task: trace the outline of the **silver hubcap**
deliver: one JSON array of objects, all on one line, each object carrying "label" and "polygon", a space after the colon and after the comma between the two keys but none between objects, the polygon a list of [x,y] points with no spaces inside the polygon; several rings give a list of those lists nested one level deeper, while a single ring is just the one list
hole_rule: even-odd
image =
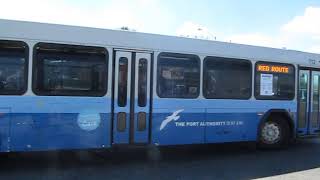
[{"label": "silver hubcap", "polygon": [[276,143],[280,140],[281,136],[280,131],[281,131],[279,125],[273,122],[266,122],[263,127],[262,129],[261,136],[263,141],[268,144],[272,144]]}]

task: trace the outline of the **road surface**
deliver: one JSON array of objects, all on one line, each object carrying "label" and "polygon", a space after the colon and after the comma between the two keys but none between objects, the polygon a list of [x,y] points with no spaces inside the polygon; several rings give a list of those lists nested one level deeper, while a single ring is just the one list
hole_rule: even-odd
[{"label": "road surface", "polygon": [[181,180],[186,179],[194,180],[207,179],[233,179],[272,179],[290,180],[307,179],[320,179],[320,140],[316,139],[310,139],[297,142],[288,149],[267,151],[257,150],[253,150],[241,144],[227,144],[177,147],[165,148],[160,150],[156,148],[140,149],[142,148],[128,148],[113,150],[98,151],[94,150],[88,151],[64,151],[21,153],[0,154],[0,179],[7,180],[21,179],[26,180],[48,179],[57,180],[83,180],[90,179],[94,180],[129,179],[147,180],[164,179],[166,180],[173,179]]}]

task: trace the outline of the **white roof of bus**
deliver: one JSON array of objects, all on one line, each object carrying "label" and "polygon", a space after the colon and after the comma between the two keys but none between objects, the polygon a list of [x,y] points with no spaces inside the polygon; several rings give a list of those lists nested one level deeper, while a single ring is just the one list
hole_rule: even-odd
[{"label": "white roof of bus", "polygon": [[228,57],[246,58],[252,60],[272,61],[299,64],[305,66],[320,67],[320,55],[318,54],[289,50],[262,47],[214,41],[187,38],[171,36],[159,35],[136,32],[132,32],[117,30],[111,30],[94,28],[73,26],[50,24],[8,20],[0,20],[0,39],[10,39],[21,40],[27,42],[31,41],[42,42],[50,42],[65,43],[87,45],[92,45],[107,46],[117,48],[121,48],[138,49],[156,51],[163,51],[195,54],[200,55],[206,55]]}]

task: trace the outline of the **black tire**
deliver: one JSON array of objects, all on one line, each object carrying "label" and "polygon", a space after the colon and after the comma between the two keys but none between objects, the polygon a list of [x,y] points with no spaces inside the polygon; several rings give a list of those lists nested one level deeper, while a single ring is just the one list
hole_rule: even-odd
[{"label": "black tire", "polygon": [[[274,149],[285,148],[288,146],[290,139],[290,129],[288,123],[286,119],[280,116],[272,116],[271,118],[264,122],[262,124],[259,130],[259,135],[258,144],[260,148],[265,149]],[[279,130],[279,136],[270,136],[273,137],[279,137],[274,139],[276,140],[270,141],[274,138],[265,138],[268,131],[266,131],[267,127],[271,127],[277,129],[278,132]]]}]

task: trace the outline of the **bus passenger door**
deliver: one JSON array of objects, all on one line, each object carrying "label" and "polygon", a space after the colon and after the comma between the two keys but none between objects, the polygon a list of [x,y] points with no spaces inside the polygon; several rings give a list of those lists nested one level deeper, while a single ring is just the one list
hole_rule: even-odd
[{"label": "bus passenger door", "polygon": [[304,68],[299,70],[299,74],[298,97],[298,124],[297,122],[298,130],[298,135],[301,136],[315,135],[319,134],[320,130],[320,122],[319,124],[320,116],[320,98],[319,94],[320,90],[320,71],[312,69]]},{"label": "bus passenger door", "polygon": [[113,144],[142,144],[149,143],[149,127],[150,119],[151,79],[151,53],[144,53],[128,51],[115,51],[114,81],[113,122]]},{"label": "bus passenger door", "polygon": [[310,106],[310,110],[309,115],[310,113],[309,120],[309,125],[308,123],[309,128],[308,130],[310,135],[319,134],[319,112],[319,108],[320,102],[319,104],[320,98],[319,93],[320,89],[319,85],[320,85],[319,81],[320,79],[320,72],[318,71],[311,71],[311,93],[310,91],[311,97]]}]

